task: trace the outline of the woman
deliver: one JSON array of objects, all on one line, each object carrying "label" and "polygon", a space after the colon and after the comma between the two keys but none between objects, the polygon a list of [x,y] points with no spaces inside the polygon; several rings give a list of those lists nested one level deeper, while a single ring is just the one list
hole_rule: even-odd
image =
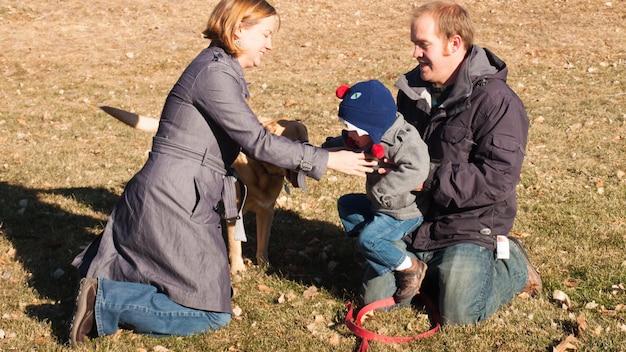
[{"label": "woman", "polygon": [[231,319],[231,287],[226,247],[222,235],[217,203],[224,198],[225,205],[231,200],[232,184],[226,176],[228,168],[242,149],[254,158],[300,172],[301,179],[304,175],[319,180],[328,168],[348,174],[362,176],[371,171],[374,162],[365,160],[365,155],[348,151],[330,152],[274,135],[264,129],[245,101],[249,95],[242,69],[259,66],[265,53],[272,49],[272,36],[279,27],[279,18],[274,8],[264,0],[221,0],[210,16],[204,35],[212,44],[200,53],[186,69],[167,97],[149,158],[144,167],[130,181],[111,215],[104,231],[89,247],[75,258],[73,263],[85,277],[80,284],[70,331],[70,344],[80,344],[91,331],[99,336],[114,334],[119,327],[128,327],[139,333],[163,336],[174,335],[188,335],[215,330],[226,325]]}]

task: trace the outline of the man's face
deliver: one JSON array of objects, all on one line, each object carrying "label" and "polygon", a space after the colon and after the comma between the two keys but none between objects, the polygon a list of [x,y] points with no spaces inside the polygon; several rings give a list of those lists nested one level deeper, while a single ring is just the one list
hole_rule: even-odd
[{"label": "man's face", "polygon": [[411,30],[411,40],[415,45],[413,56],[418,60],[422,80],[430,82],[436,87],[446,86],[450,84],[449,80],[456,69],[456,64],[451,57],[450,53],[452,41],[444,41],[437,35],[435,22],[431,15],[425,14],[412,21]]}]

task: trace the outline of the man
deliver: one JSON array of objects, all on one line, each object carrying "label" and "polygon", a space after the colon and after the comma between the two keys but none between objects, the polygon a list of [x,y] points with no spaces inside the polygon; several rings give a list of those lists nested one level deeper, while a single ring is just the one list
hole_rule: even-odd
[{"label": "man", "polygon": [[[430,193],[432,202],[423,224],[399,245],[429,265],[422,291],[436,299],[444,324],[475,324],[486,319],[502,306],[510,302],[517,293],[526,292],[532,296],[541,292],[541,279],[518,240],[506,237],[512,227],[516,213],[516,185],[519,181],[527,139],[529,122],[522,102],[506,83],[507,69],[505,63],[491,52],[473,43],[474,29],[467,11],[453,2],[437,1],[419,7],[412,18],[411,39],[415,46],[414,54],[419,66],[401,77],[396,84],[399,89],[397,100],[399,112],[418,129],[429,148],[432,170],[421,188],[415,190]],[[368,269],[363,284],[363,304],[393,295],[395,289],[394,276],[389,274],[381,276]]]}]

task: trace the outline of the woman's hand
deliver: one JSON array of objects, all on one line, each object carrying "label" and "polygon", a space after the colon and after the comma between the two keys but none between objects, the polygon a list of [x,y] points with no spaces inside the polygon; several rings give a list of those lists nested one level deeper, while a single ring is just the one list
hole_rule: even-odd
[{"label": "woman's hand", "polygon": [[374,167],[379,163],[375,160],[372,160],[363,153],[358,153],[346,150],[342,150],[338,151],[333,151],[329,152],[329,156],[327,166],[329,168],[336,171],[355,176],[366,177],[366,174],[374,172]]}]

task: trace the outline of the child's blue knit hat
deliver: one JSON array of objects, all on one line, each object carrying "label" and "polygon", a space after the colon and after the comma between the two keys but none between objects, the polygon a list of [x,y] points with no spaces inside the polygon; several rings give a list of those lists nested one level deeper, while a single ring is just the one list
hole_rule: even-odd
[{"label": "child's blue knit hat", "polygon": [[389,129],[396,119],[396,113],[397,109],[395,101],[390,91],[378,80],[371,80],[367,81],[359,82],[350,87],[342,84],[336,91],[336,96],[342,100],[339,106],[338,117],[356,127],[367,132],[374,144],[379,144],[384,133]]}]

